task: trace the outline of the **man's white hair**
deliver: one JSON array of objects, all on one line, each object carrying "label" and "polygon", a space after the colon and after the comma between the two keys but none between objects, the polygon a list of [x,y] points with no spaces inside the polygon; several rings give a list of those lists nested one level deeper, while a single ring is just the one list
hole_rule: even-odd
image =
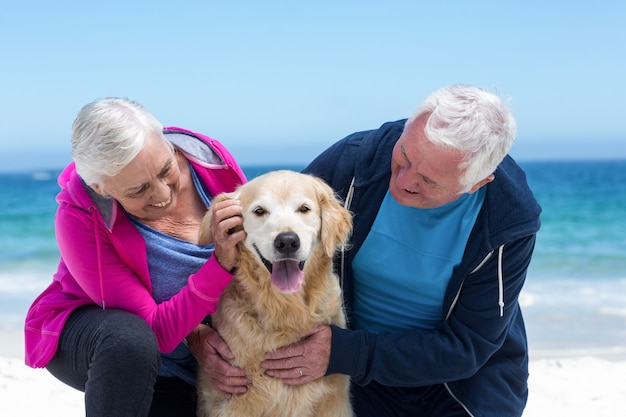
[{"label": "man's white hair", "polygon": [[464,192],[494,172],[511,147],[516,135],[516,124],[511,111],[506,103],[496,95],[476,87],[465,85],[452,85],[440,89],[429,95],[411,117],[407,123],[411,122],[423,115],[429,116],[425,126],[425,135],[432,143],[449,147],[461,152],[464,158],[459,167],[464,174],[460,180]]}]

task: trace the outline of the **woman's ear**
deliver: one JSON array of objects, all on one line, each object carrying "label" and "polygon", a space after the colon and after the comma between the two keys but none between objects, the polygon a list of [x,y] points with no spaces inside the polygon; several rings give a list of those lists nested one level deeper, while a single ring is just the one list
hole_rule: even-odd
[{"label": "woman's ear", "polygon": [[90,187],[98,194],[104,197],[108,197],[104,192],[104,190],[102,186],[100,184],[94,183],[95,184],[90,184],[89,187]]}]

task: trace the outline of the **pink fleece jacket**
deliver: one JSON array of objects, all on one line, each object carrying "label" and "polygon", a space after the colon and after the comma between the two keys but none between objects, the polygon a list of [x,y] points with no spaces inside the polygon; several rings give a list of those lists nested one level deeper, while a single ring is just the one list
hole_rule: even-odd
[{"label": "pink fleece jacket", "polygon": [[[91,305],[126,310],[143,318],[154,330],[161,352],[171,352],[181,341],[205,316],[214,312],[220,295],[232,278],[232,274],[224,270],[212,256],[197,273],[189,276],[187,285],[168,301],[158,304],[153,299],[145,242],[116,201],[100,197],[84,185],[71,162],[57,179],[62,190],[57,196],[58,207],[55,219],[55,232],[61,255],[60,263],[51,283],[34,301],[27,314],[25,322],[25,363],[32,367],[45,367],[54,355],[65,323],[72,311],[82,306]],[[205,136],[172,126],[164,129],[165,135],[189,160],[212,196],[224,191],[231,191],[247,180],[231,154],[217,141]]]}]

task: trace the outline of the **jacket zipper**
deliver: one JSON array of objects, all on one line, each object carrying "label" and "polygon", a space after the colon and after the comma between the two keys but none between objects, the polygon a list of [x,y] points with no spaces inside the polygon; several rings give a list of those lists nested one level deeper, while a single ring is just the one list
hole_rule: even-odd
[{"label": "jacket zipper", "polygon": [[102,302],[102,309],[105,310],[106,308],[105,304],[104,287],[104,279],[103,274],[101,242],[98,228],[98,224],[99,220],[97,214],[97,210],[95,206],[90,206],[89,208],[90,214],[91,212],[94,228],[94,233],[95,237],[97,254],[98,270],[100,287]]},{"label": "jacket zipper", "polygon": [[[498,303],[500,310],[500,317],[502,317],[504,313],[503,288],[502,260],[504,245],[503,245],[498,248]],[[470,416],[474,417],[474,416],[465,405],[452,391],[447,382],[444,385],[449,394],[461,405]],[[464,280],[463,280],[447,313],[446,320],[449,318],[457,302],[464,283]],[[475,269],[471,271],[470,275],[473,274],[482,268],[487,261],[492,257],[495,251],[495,250],[488,253]]]}]

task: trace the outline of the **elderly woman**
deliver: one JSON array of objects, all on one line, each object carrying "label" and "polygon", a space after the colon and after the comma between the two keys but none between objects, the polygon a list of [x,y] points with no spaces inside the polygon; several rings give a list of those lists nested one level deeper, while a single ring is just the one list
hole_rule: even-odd
[{"label": "elderly woman", "polygon": [[[211,198],[220,192],[232,190],[245,181],[244,175],[230,153],[216,140],[178,128],[164,128],[145,108],[127,99],[111,98],[88,103],[79,113],[73,125],[72,144],[73,161],[60,175],[55,231],[61,257],[58,269],[49,287],[34,301],[26,317],[25,330],[26,364],[32,367],[45,367],[61,381],[85,393],[86,416],[195,416],[195,373],[207,356],[219,354],[210,344],[202,319],[214,312],[221,292],[229,283],[238,261],[236,243],[245,237],[245,232],[228,233],[242,223],[240,206],[231,200],[211,206]],[[214,213],[211,226],[215,237],[214,245],[199,245],[197,239],[201,220],[209,207]]]}]

